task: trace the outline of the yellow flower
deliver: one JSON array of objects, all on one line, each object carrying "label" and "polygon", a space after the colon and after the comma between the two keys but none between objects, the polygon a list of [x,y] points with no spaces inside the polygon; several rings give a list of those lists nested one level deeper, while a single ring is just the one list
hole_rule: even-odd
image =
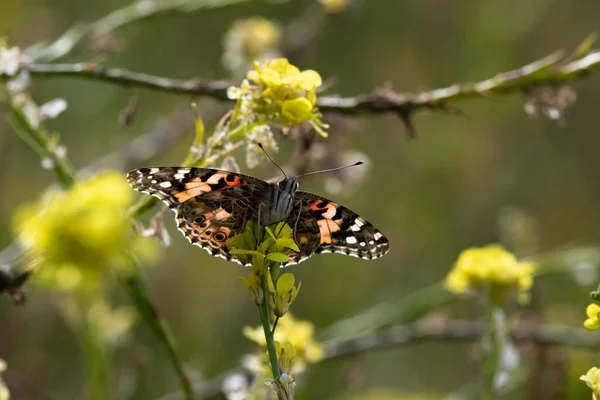
[{"label": "yellow flower", "polygon": [[279,45],[281,37],[281,29],[274,23],[266,19],[259,17],[245,19],[235,21],[224,37],[224,45],[223,64],[226,68],[235,73],[239,72],[243,69],[247,70],[252,64],[254,60],[258,60],[277,57],[278,53],[277,49]]},{"label": "yellow flower", "polygon": [[[313,324],[307,321],[298,321],[288,312],[284,317],[280,318],[274,334],[274,339],[276,342],[283,343],[289,342],[293,347],[295,351],[297,360],[309,363],[316,363],[323,359],[324,353],[322,345],[314,340],[314,328]],[[262,327],[253,328],[249,327],[245,327],[243,332],[246,337],[264,347],[266,347],[266,342]]]},{"label": "yellow flower", "polygon": [[248,73],[240,88],[229,88],[228,97],[238,100],[235,119],[247,124],[259,121],[280,124],[284,129],[308,122],[321,134],[327,136],[323,129],[328,127],[321,120],[321,115],[316,106],[317,98],[316,89],[322,85],[322,79],[316,71],[310,70],[301,71],[284,58],[254,63],[254,69]]},{"label": "yellow flower", "polygon": [[593,392],[593,400],[600,400],[600,370],[596,367],[592,367],[586,374],[581,376],[580,380],[584,381]]},{"label": "yellow flower", "polygon": [[501,300],[505,292],[510,289],[516,290],[518,294],[518,300],[525,303],[528,299],[529,290],[533,283],[533,273],[535,269],[535,264],[527,262],[520,262],[500,245],[491,245],[481,248],[471,248],[462,252],[454,266],[446,278],[445,285],[447,289],[455,293],[463,293],[471,291],[485,290],[497,300]]},{"label": "yellow flower", "polygon": [[[0,376],[0,400],[9,400],[10,396],[10,393],[6,385]],[[6,369],[6,364],[4,360],[0,359],[0,373],[4,372]]]},{"label": "yellow flower", "polygon": [[67,192],[53,192],[46,196],[39,202],[26,205],[20,208],[15,215],[15,231],[21,244],[36,268],[36,273],[40,282],[66,290],[96,288],[105,272],[112,267],[125,264],[126,252],[130,250],[151,251],[154,247],[148,247],[149,241],[135,237],[131,234],[130,223],[123,210],[132,203],[133,194],[120,173],[108,172],[83,182],[77,183]]},{"label": "yellow flower", "polygon": [[89,300],[84,306],[80,297],[65,296],[60,303],[60,309],[68,322],[74,325],[76,330],[87,329],[105,345],[111,347],[115,347],[127,341],[131,330],[138,320],[138,314],[135,308],[127,305],[113,308],[103,296],[95,296]]},{"label": "yellow flower", "polygon": [[325,9],[328,13],[337,13],[343,11],[351,2],[351,0],[320,0],[321,3]]},{"label": "yellow flower", "polygon": [[590,303],[586,309],[587,318],[588,317],[584,323],[584,327],[589,330],[595,330],[600,328],[600,322],[599,318],[600,312],[600,306],[594,303]]}]

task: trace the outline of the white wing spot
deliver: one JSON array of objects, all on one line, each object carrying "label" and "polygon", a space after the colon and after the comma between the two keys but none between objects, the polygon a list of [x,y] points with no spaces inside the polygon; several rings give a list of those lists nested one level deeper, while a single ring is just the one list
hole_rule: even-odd
[{"label": "white wing spot", "polygon": [[349,244],[356,244],[357,242],[357,241],[356,237],[352,236],[348,236],[347,238],[346,236],[346,242]]},{"label": "white wing spot", "polygon": [[174,174],[173,177],[178,180],[181,180],[185,178],[185,173],[177,173],[179,174]]},{"label": "white wing spot", "polygon": [[371,239],[369,242],[369,245],[373,245],[374,243],[373,239],[372,241]]},{"label": "white wing spot", "polygon": [[159,181],[155,180],[151,180],[152,185],[153,184],[155,184]]},{"label": "white wing spot", "polygon": [[365,242],[361,242],[358,244],[362,247],[366,246],[366,243]]},{"label": "white wing spot", "polygon": [[186,174],[190,172],[190,169],[178,169],[178,174]]},{"label": "white wing spot", "polygon": [[363,226],[364,224],[361,220],[357,218],[356,220],[355,218],[355,225],[357,225],[359,227]]},{"label": "white wing spot", "polygon": [[158,185],[163,188],[167,188],[171,187],[171,183],[167,181],[163,182],[162,182]]},{"label": "white wing spot", "polygon": [[378,240],[384,236],[379,232],[376,232],[374,235],[374,239],[377,240]]},{"label": "white wing spot", "polygon": [[360,231],[361,229],[359,225],[355,223],[355,224],[350,227],[351,230],[355,232]]},{"label": "white wing spot", "polygon": [[149,177],[153,176],[151,175],[158,172],[159,172],[159,168],[151,168],[149,172],[150,172],[150,176]]}]

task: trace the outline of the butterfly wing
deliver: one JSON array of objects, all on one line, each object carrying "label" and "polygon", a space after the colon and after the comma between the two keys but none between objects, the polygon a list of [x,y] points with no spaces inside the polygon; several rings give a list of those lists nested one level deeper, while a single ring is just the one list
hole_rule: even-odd
[{"label": "butterfly wing", "polygon": [[226,241],[231,237],[243,231],[246,221],[257,218],[254,205],[269,184],[258,179],[244,175],[215,169],[198,168],[157,167],[136,169],[127,174],[127,180],[132,188],[158,198],[175,211],[178,228],[191,243],[204,249],[212,255],[242,264],[227,248]]},{"label": "butterfly wing", "polygon": [[291,255],[289,261],[282,266],[292,265],[303,261],[315,253],[335,253],[348,255],[365,259],[374,259],[382,256],[389,251],[389,241],[378,229],[359,215],[345,207],[330,200],[314,194],[297,191],[295,198],[295,206],[293,211],[286,221],[292,228],[294,239],[299,247],[300,251]]}]

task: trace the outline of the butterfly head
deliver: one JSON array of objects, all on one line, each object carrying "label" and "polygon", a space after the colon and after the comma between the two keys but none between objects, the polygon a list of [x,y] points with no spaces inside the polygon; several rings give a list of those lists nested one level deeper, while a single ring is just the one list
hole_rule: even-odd
[{"label": "butterfly head", "polygon": [[286,177],[278,182],[277,185],[278,189],[282,192],[290,193],[292,194],[296,192],[299,187],[298,178],[296,177]]}]

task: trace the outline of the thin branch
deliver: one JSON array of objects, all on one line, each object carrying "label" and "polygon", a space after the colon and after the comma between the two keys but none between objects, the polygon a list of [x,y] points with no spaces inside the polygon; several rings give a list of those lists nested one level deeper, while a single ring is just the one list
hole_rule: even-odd
[{"label": "thin branch", "polygon": [[243,2],[247,0],[137,0],[124,7],[113,11],[93,23],[85,24],[77,24],[69,29],[53,42],[48,45],[38,44],[26,49],[28,55],[38,62],[51,62],[67,55],[84,39],[91,34],[96,36],[109,34],[126,25],[171,12],[191,12],[202,8],[217,7]]},{"label": "thin branch", "polygon": [[[325,342],[326,352],[326,359],[334,359],[373,350],[377,350],[427,340],[433,340],[467,342],[473,342],[479,340],[485,332],[485,324],[481,322],[460,320],[438,323],[426,321],[405,325],[398,325],[379,332],[351,339],[339,340],[334,339]],[[533,343],[539,345],[556,345],[595,350],[600,348],[600,337],[581,328],[576,328],[561,326],[527,325],[524,324],[511,330],[510,336],[516,343]]]},{"label": "thin branch", "polygon": [[[318,106],[323,111],[354,115],[363,114],[395,113],[405,118],[415,110],[424,108],[446,110],[448,103],[463,99],[487,96],[493,94],[507,94],[517,91],[524,91],[532,87],[562,83],[584,76],[600,68],[600,52],[593,52],[570,62],[565,51],[558,51],[546,57],[517,69],[499,74],[491,78],[479,82],[454,84],[448,87],[413,94],[396,92],[390,89],[379,89],[370,93],[347,97],[321,95],[318,100]],[[76,77],[97,80],[120,85],[142,87],[177,94],[211,97],[220,100],[227,100],[226,90],[232,83],[225,81],[205,81],[197,79],[180,80],[125,70],[105,68],[93,63],[79,63],[75,64],[34,64],[21,66],[21,71],[27,71],[35,76],[48,77]],[[0,74],[0,78],[10,78]]]},{"label": "thin branch", "polygon": [[[413,344],[429,340],[451,342],[475,342],[480,340],[485,330],[484,322],[463,320],[445,321],[434,321],[430,318],[416,323],[397,325],[381,331],[364,335],[349,339],[334,339],[324,342],[325,352],[325,357],[323,361],[352,356],[370,351],[387,349],[393,347]],[[572,347],[593,350],[600,349],[600,336],[580,328],[544,325],[529,325],[523,324],[511,330],[510,335],[515,342],[522,344],[531,343],[538,345],[551,345]],[[221,375],[201,385],[196,389],[207,400],[221,398],[222,394],[220,389],[224,379],[233,374],[241,374],[242,370],[238,368]],[[161,400],[173,400],[182,399],[180,394],[174,393],[161,398]],[[251,374],[245,375],[251,380]]]},{"label": "thin branch", "polygon": [[35,76],[46,77],[66,77],[96,80],[128,87],[140,87],[177,94],[212,97],[221,100],[227,100],[226,90],[232,83],[225,81],[202,81],[198,79],[190,79],[186,80],[174,79],[126,70],[118,68],[105,68],[95,63],[76,63],[74,64],[33,64],[21,67],[21,71],[26,71]]}]

